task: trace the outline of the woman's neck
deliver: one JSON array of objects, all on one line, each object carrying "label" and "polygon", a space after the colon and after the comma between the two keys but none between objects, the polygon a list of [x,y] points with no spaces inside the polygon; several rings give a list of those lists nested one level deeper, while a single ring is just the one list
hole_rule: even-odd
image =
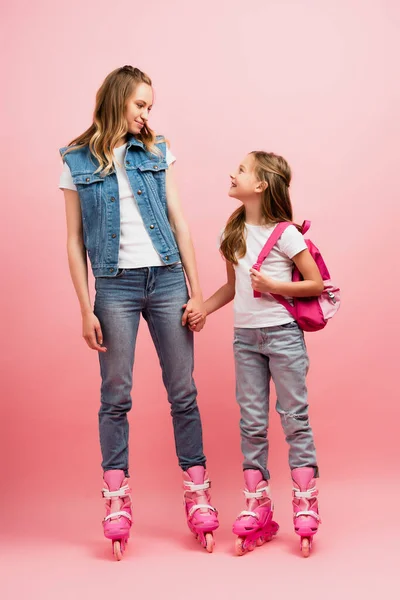
[{"label": "woman's neck", "polygon": [[115,148],[118,148],[125,144],[127,140],[126,141],[126,136],[125,136],[121,138],[120,138],[117,143],[116,142]]}]

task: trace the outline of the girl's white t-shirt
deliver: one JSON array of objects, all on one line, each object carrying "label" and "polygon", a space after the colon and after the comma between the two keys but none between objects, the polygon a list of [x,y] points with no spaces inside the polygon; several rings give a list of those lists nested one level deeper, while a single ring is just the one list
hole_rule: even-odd
[{"label": "girl's white t-shirt", "polygon": [[[275,227],[256,226],[245,224],[245,233],[247,250],[245,256],[238,260],[238,264],[234,266],[236,278],[234,305],[234,326],[240,328],[255,328],[276,326],[288,323],[294,320],[288,311],[268,293],[262,294],[260,298],[254,298],[250,277],[250,270],[257,260],[259,254]],[[295,226],[291,225],[286,229],[261,266],[261,273],[283,282],[290,282],[292,278],[293,263],[292,258],[297,254],[307,248],[304,238]]]},{"label": "girl's white t-shirt", "polygon": [[[114,149],[114,164],[118,183],[120,202],[120,242],[118,268],[138,268],[164,265],[154,247],[144,224],[136,201],[131,188],[124,164],[125,155],[127,144]],[[59,188],[78,191],[73,182],[69,166],[64,162],[60,180]],[[168,167],[176,160],[171,152],[167,147],[166,158]]]}]

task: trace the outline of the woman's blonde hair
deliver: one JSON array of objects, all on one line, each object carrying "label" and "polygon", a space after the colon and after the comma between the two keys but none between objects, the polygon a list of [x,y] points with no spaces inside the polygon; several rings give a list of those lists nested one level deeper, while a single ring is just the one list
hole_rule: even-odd
[{"label": "woman's blonde hair", "polygon": [[[82,134],[71,141],[64,155],[72,151],[88,146],[90,151],[99,162],[99,166],[96,172],[101,171],[104,176],[113,171],[113,151],[118,141],[128,133],[128,126],[125,113],[127,101],[134,92],[137,86],[142,83],[152,86],[152,81],[145,73],[134,67],[127,65],[111,72],[106,78],[96,94],[96,102],[92,125]],[[156,140],[156,136],[146,122],[140,133],[134,137],[142,142],[147,150],[154,154],[159,154],[156,144],[162,140]]]},{"label": "woman's blonde hair", "polygon": [[[291,170],[286,160],[282,157],[275,154],[262,151],[254,151],[250,153],[254,159],[254,171],[258,180],[267,184],[265,189],[262,193],[261,206],[263,221],[265,225],[272,225],[280,222],[293,220],[293,213],[289,191],[291,179]],[[222,238],[220,250],[225,259],[234,264],[238,264],[238,258],[242,258],[246,253],[246,242],[244,233],[245,227],[245,207],[241,206],[228,219]]]}]

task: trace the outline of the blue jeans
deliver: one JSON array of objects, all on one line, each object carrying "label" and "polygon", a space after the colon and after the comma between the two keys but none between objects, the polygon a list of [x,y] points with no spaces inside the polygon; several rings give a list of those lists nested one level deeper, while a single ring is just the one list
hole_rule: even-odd
[{"label": "blue jeans", "polygon": [[291,469],[299,467],[314,467],[316,477],[318,472],[313,434],[309,423],[306,380],[309,364],[303,333],[295,321],[284,325],[262,328],[234,328],[234,349],[236,376],[236,396],[240,407],[241,417],[240,423],[242,452],[244,456],[243,469],[259,469],[267,481],[271,477],[267,467],[269,446],[268,437],[269,415],[270,381],[272,377],[277,393],[276,409],[280,416],[282,425],[289,447],[289,464]]},{"label": "blue jeans", "polygon": [[[182,307],[189,299],[182,263],[177,264],[166,266],[120,270],[115,278],[96,278],[96,294],[94,311],[101,324],[107,352],[99,354],[102,381],[101,388],[101,405],[99,413],[99,423],[103,470],[123,469],[128,477],[128,447],[129,427],[127,414],[131,408],[132,375],[138,327],[141,313],[147,322],[161,365],[163,380],[171,407],[176,449],[180,467],[184,470],[196,465],[206,465],[203,452],[201,420],[197,404],[197,392],[193,377],[193,333],[181,324]],[[151,436],[152,426],[150,422],[148,429]]]}]

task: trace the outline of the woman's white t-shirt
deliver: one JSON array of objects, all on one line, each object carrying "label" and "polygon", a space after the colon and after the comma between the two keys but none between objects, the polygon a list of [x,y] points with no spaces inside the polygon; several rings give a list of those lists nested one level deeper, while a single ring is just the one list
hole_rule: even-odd
[{"label": "woman's white t-shirt", "polygon": [[[144,224],[136,201],[134,197],[124,165],[124,161],[127,144],[114,149],[114,164],[118,183],[120,203],[120,240],[118,268],[138,268],[164,265],[154,247]],[[59,188],[78,191],[73,182],[69,166],[64,162],[60,180]],[[176,160],[171,152],[167,147],[166,156],[168,167]]]},{"label": "woman's white t-shirt", "polygon": [[[287,310],[269,294],[262,294],[260,298],[254,298],[250,277],[250,270],[257,260],[259,254],[275,227],[256,226],[245,224],[245,234],[247,251],[244,257],[238,260],[238,265],[233,265],[236,277],[234,307],[234,326],[240,328],[253,328],[277,326],[288,323],[294,320]],[[286,229],[261,266],[261,273],[283,282],[290,282],[292,278],[293,263],[292,258],[297,254],[307,248],[304,238],[295,226],[291,225]]]}]

